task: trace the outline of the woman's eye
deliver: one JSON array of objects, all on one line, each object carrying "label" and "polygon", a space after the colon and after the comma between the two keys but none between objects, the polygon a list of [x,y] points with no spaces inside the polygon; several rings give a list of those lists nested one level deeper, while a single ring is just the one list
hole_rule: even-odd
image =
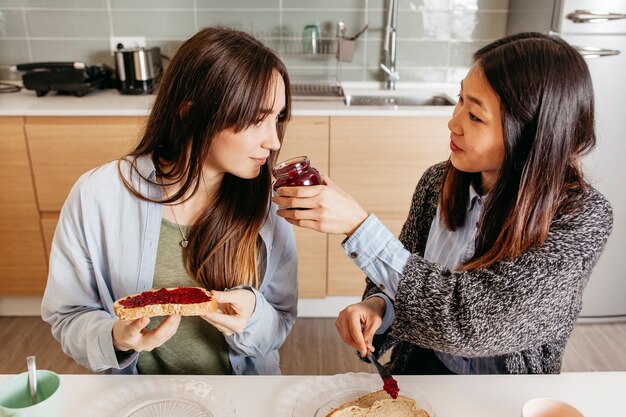
[{"label": "woman's eye", "polygon": [[469,115],[470,120],[474,121],[479,122],[482,120],[480,119],[470,112]]},{"label": "woman's eye", "polygon": [[281,113],[281,114],[278,115],[275,122],[277,123],[275,124],[277,124],[284,121],[285,119],[285,115]]},{"label": "woman's eye", "polygon": [[463,99],[460,93],[458,94],[457,95],[459,104],[460,103],[464,102],[463,101]]}]

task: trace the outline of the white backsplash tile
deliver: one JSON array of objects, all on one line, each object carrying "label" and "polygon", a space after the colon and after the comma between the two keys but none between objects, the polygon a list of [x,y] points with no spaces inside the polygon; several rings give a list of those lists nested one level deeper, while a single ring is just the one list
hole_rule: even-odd
[{"label": "white backsplash tile", "polygon": [[[159,46],[164,54],[171,56],[185,39],[204,26],[219,24],[245,30],[260,38],[284,57],[293,79],[304,78],[337,79],[359,82],[383,81],[384,75],[378,66],[383,57],[382,46],[387,18],[386,9],[389,0],[93,0],[0,0],[0,76],[6,76],[9,65],[32,60],[75,60],[95,64],[103,62],[113,65],[108,49],[108,36],[144,36],[148,46]],[[508,0],[399,0],[398,39],[398,68],[402,81],[437,82],[456,81],[465,70],[474,49],[505,34]],[[319,23],[329,56],[312,59],[292,54],[299,51],[289,45],[299,45],[304,24]],[[333,55],[336,48],[336,23],[341,18],[347,25],[347,35],[353,35],[367,23],[370,29],[357,40],[352,63],[343,63],[340,73]]]}]

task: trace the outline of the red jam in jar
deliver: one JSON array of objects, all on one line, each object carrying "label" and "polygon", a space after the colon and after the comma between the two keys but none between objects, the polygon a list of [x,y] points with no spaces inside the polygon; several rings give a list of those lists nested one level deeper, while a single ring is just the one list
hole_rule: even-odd
[{"label": "red jam in jar", "polygon": [[274,191],[283,186],[301,186],[322,185],[322,180],[320,174],[315,168],[311,167],[308,157],[304,156],[299,156],[282,162],[276,165],[272,170],[273,175],[276,179],[273,186]]}]

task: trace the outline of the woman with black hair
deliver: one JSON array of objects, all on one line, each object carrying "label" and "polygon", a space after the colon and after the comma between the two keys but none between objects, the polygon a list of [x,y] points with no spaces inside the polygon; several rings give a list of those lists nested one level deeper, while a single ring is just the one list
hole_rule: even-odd
[{"label": "woman with black hair", "polygon": [[[287,70],[279,58],[259,41],[240,31],[210,27],[200,31],[180,46],[160,81],[156,99],[140,142],[129,155],[86,173],[77,181],[63,207],[52,245],[48,281],[42,305],[42,317],[52,325],[52,332],[68,355],[90,370],[118,373],[199,374],[279,374],[279,349],[295,322],[297,303],[297,262],[292,226],[276,215],[276,206],[271,203],[271,174],[289,117],[291,100]],[[199,286],[212,291],[220,309],[201,317],[142,318],[132,321],[116,320],[113,310],[114,300],[153,288]]]},{"label": "woman with black hair", "polygon": [[409,215],[398,240],[389,230],[326,177],[325,185],[309,187],[283,187],[273,199],[279,206],[305,208],[310,210],[281,210],[277,213],[293,224],[324,232],[348,235],[342,245],[346,253],[367,275],[364,300],[341,311],[336,323],[341,338],[364,357],[369,349],[380,355],[393,346],[389,369],[394,373],[416,374],[559,373],[564,349],[582,305],[582,292],[612,230],[612,210],[607,200],[584,179],[580,158],[595,145],[593,88],[587,67],[579,53],[562,39],[536,33],[526,33],[503,38],[477,51],[471,68],[461,84],[458,103],[449,122],[451,155],[448,161],[433,166],[424,173],[415,190]]}]

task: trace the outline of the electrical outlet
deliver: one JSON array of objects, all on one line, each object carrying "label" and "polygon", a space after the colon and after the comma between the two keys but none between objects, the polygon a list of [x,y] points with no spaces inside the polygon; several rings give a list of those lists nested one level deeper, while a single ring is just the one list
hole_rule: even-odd
[{"label": "electrical outlet", "polygon": [[145,37],[141,36],[110,36],[110,51],[112,56],[117,49],[119,49],[117,45],[122,45],[122,49],[145,47],[146,45]]}]

